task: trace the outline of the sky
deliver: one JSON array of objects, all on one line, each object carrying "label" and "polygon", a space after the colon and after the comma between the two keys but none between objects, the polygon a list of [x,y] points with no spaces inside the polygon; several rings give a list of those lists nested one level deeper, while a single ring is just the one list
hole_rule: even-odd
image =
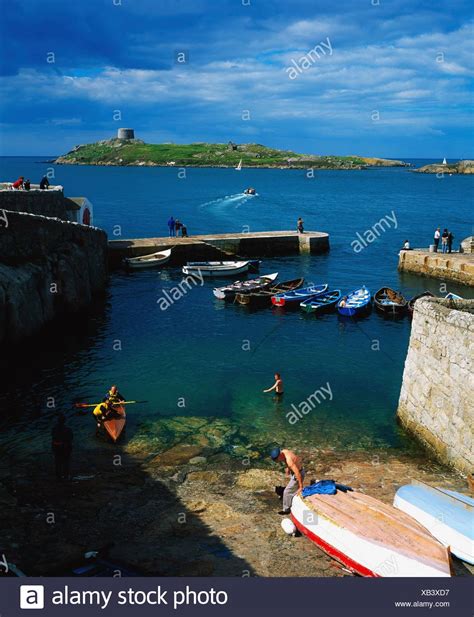
[{"label": "sky", "polygon": [[254,142],[304,153],[419,158],[474,158],[472,123],[473,1],[468,0],[226,0],[3,0],[0,24],[0,155],[54,155],[67,152],[76,145],[113,137],[119,127],[134,127],[136,136],[148,142]]}]

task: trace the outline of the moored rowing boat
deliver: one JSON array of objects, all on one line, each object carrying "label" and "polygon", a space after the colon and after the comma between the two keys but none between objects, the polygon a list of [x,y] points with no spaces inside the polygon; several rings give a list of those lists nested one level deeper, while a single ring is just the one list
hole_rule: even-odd
[{"label": "moored rowing boat", "polygon": [[183,274],[191,274],[198,273],[205,277],[217,277],[234,276],[249,271],[257,271],[260,263],[259,260],[248,260],[244,261],[218,261],[196,262],[188,262],[182,269]]},{"label": "moored rowing boat", "polygon": [[295,290],[278,294],[272,297],[272,305],[279,307],[298,307],[300,303],[318,295],[326,291],[328,286],[327,284],[321,284],[319,285],[313,285]]},{"label": "moored rowing boat", "polygon": [[320,313],[334,309],[341,297],[341,290],[331,290],[322,293],[301,303],[300,308],[306,312],[311,313]]},{"label": "moored rowing boat", "polygon": [[168,262],[170,258],[171,254],[171,249],[157,252],[147,255],[131,258],[125,258],[124,261],[125,266],[132,269],[143,269],[147,268],[160,267]]},{"label": "moored rowing boat", "polygon": [[356,316],[368,312],[371,306],[371,293],[364,285],[345,296],[338,302],[337,307],[339,314],[346,316]]},{"label": "moored rowing boat", "polygon": [[407,300],[399,293],[388,287],[384,287],[379,289],[374,296],[374,304],[376,309],[386,315],[395,316],[400,316],[404,314],[407,308]]},{"label": "moored rowing boat", "polygon": [[264,275],[255,279],[244,281],[238,281],[231,285],[218,288],[214,288],[213,292],[215,297],[221,300],[233,300],[238,293],[245,294],[267,288],[277,279],[279,273],[271,273],[273,274]]},{"label": "moored rowing boat", "polygon": [[241,304],[251,307],[262,307],[271,305],[271,299],[273,295],[280,293],[297,289],[303,284],[304,280],[303,278],[297,278],[279,283],[269,288],[247,294],[236,294],[236,301]]}]

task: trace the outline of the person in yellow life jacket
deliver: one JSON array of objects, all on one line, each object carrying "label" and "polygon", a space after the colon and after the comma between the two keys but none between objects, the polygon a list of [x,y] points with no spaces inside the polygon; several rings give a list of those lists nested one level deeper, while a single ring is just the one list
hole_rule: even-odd
[{"label": "person in yellow life jacket", "polygon": [[104,402],[100,403],[93,409],[93,414],[96,420],[99,427],[103,421],[107,419],[107,417],[113,408],[111,403],[107,400]]},{"label": "person in yellow life jacket", "polygon": [[113,404],[117,404],[126,399],[120,394],[118,390],[116,385],[112,385],[108,392],[106,396],[106,397],[102,400],[111,402]]}]

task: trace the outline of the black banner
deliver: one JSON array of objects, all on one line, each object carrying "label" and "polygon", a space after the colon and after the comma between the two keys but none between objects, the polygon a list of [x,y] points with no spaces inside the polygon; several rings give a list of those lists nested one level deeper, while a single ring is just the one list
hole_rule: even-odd
[{"label": "black banner", "polygon": [[302,614],[332,617],[355,615],[374,617],[409,614],[422,615],[428,613],[435,615],[472,616],[474,607],[471,578],[425,579],[365,579],[348,577],[343,579],[301,578],[243,578],[239,579],[219,578],[92,578],[88,579],[68,578],[7,578],[0,580],[0,615],[4,617],[25,616],[24,610],[39,610],[41,615],[72,615],[77,616],[114,615],[140,617],[163,615],[230,616],[249,617],[258,615],[264,617],[271,614],[294,616]]}]

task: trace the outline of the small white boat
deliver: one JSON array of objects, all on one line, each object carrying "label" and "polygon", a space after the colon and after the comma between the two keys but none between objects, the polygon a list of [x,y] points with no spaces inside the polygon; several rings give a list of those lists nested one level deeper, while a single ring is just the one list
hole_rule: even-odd
[{"label": "small white boat", "polygon": [[312,495],[306,498],[296,495],[293,500],[291,510],[291,518],[298,529],[326,553],[341,563],[352,572],[367,577],[450,577],[450,559],[448,550],[429,533],[425,528],[408,515],[367,495],[355,491],[346,493],[339,491],[334,495]]},{"label": "small white boat", "polygon": [[234,169],[240,171],[242,168],[242,160],[241,158],[236,168]]},{"label": "small white boat", "polygon": [[278,277],[278,273],[271,273],[273,274],[264,275],[255,279],[243,281],[239,281],[227,286],[218,288],[214,288],[213,292],[215,297],[221,300],[233,300],[237,294],[246,294],[262,290],[270,286]]},{"label": "small white boat", "polygon": [[462,300],[464,299],[460,296],[454,293],[449,292],[445,297],[445,299],[456,300]]},{"label": "small white boat", "polygon": [[413,481],[411,485],[404,485],[397,492],[394,499],[394,506],[411,516],[420,523],[436,538],[443,544],[448,547],[454,555],[469,563],[474,565],[474,499],[460,493],[445,489],[436,488],[419,481]]},{"label": "small white boat", "polygon": [[447,165],[447,161],[446,158],[443,158],[443,162],[442,163],[443,165]]},{"label": "small white boat", "polygon": [[128,267],[132,269],[142,269],[147,268],[160,267],[168,262],[170,258],[171,254],[171,249],[157,252],[147,255],[131,258],[124,258],[124,264]]},{"label": "small white boat", "polygon": [[246,261],[224,261],[188,262],[182,269],[182,273],[187,274],[200,273],[200,275],[207,277],[220,277],[237,275],[241,273],[249,271],[248,269],[257,270],[259,265],[259,260],[248,260]]}]

